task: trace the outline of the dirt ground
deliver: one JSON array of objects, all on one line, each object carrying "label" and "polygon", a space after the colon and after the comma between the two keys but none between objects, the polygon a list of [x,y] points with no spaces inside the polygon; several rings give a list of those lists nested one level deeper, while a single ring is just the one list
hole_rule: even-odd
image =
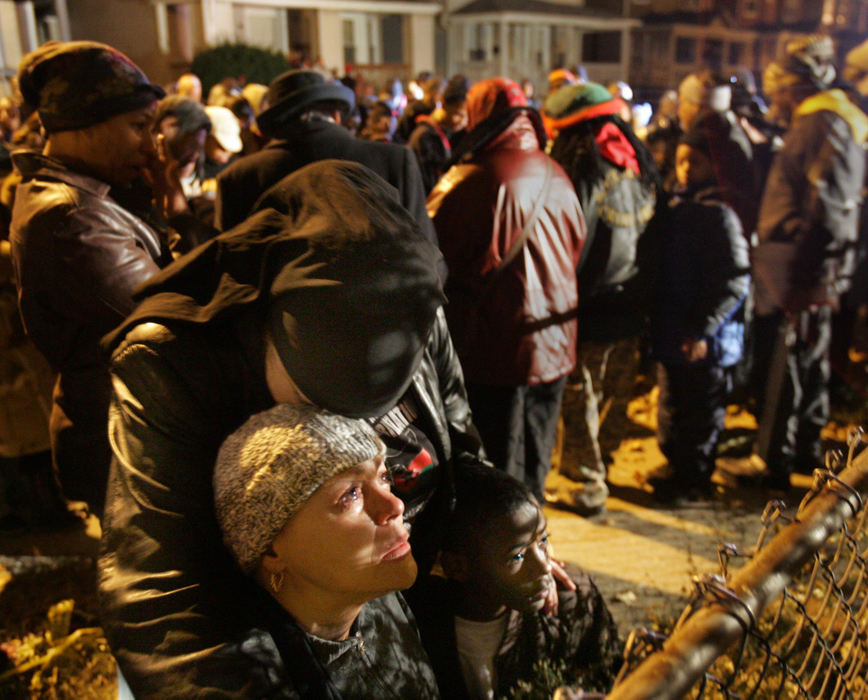
[{"label": "dirt ground", "polygon": [[[656,389],[640,385],[621,427],[623,437],[609,470],[611,492],[605,516],[585,519],[563,509],[545,508],[557,557],[580,564],[594,576],[609,605],[624,640],[634,627],[654,627],[678,617],[692,588],[692,576],[718,571],[717,552],[720,544],[729,543],[744,551],[754,544],[761,527],[760,516],[767,499],[765,493],[737,488],[720,468],[715,476],[721,491],[714,499],[666,509],[654,503],[645,479],[666,462],[656,445]],[[86,532],[0,536],[0,698],[100,699],[117,697],[114,664],[97,624],[94,559],[98,548],[99,523],[92,519]],[[752,415],[733,407],[729,412],[719,465],[726,465],[749,453],[756,428]],[[845,442],[849,424],[831,424],[824,435],[830,448]],[[811,477],[795,475],[794,486],[807,489]],[[49,609],[63,600],[75,601],[72,609]]]}]

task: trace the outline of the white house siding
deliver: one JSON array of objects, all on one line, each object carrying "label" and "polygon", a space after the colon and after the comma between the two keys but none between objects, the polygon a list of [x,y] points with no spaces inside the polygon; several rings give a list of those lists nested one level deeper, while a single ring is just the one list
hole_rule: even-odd
[{"label": "white house siding", "polygon": [[[551,17],[538,18],[466,17],[452,15],[449,20],[450,59],[448,65],[448,73],[463,73],[472,81],[500,75],[517,80],[528,78],[534,82],[539,94],[544,94],[548,73],[555,68],[584,66],[590,79],[602,83],[626,79],[630,63],[630,39],[629,28],[639,24],[634,19],[606,18],[577,20],[573,17],[566,18],[557,25]],[[587,35],[610,32],[620,46],[618,61],[591,61],[583,59],[583,48]]]},{"label": "white house siding", "polygon": [[2,71],[2,80],[0,80],[0,96],[6,96],[11,94],[10,78],[16,74],[18,65],[24,52],[20,38],[15,3],[11,0],[0,0],[0,71]]}]

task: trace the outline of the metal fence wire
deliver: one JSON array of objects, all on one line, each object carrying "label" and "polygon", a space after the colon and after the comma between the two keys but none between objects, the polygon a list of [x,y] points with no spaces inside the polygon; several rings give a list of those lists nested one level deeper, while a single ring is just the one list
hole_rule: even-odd
[{"label": "metal fence wire", "polygon": [[862,431],[851,432],[847,454],[829,453],[825,468],[814,470],[814,484],[792,515],[782,501],[770,501],[762,515],[762,529],[755,547],[745,553],[726,543],[719,547],[720,572],[694,578],[694,593],[669,638],[649,630],[636,630],[627,641],[624,666],[608,700],[668,699],[681,697],[756,699],[777,698],[868,699],[868,539],[865,500],[868,495],[868,452]]}]

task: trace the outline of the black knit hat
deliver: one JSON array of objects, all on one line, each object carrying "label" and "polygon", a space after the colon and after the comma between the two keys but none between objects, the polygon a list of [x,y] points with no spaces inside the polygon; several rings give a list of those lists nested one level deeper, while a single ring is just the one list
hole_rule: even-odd
[{"label": "black knit hat", "polygon": [[436,308],[442,303],[436,266],[438,253],[422,236],[416,224],[382,180],[363,167],[338,161],[323,161],[333,166],[310,171],[303,186],[291,177],[268,190],[254,208],[287,212],[300,229],[296,235],[312,235],[307,252],[277,273],[271,286],[268,328],[284,367],[302,392],[317,405],[347,416],[381,415],[405,391],[425,345]]},{"label": "black knit hat", "polygon": [[18,74],[19,87],[26,103],[38,112],[43,125],[48,133],[85,128],[105,121],[115,116],[147,107],[166,95],[161,87],[150,82],[140,68],[121,52],[105,44],[89,41],[49,42],[22,58]]},{"label": "black knit hat", "polygon": [[243,223],[198,247],[155,275],[139,292],[147,297],[134,313],[105,341],[110,348],[133,326],[146,320],[171,320],[207,325],[247,311],[271,336],[281,360],[295,384],[315,405],[351,418],[382,415],[405,393],[420,360],[438,309],[444,301],[437,268],[440,252],[424,238],[415,220],[400,203],[396,190],[361,164],[327,159],[301,168],[269,189],[255,206],[255,213]]},{"label": "black knit hat", "polygon": [[267,95],[268,108],[257,116],[257,124],[264,134],[271,134],[279,124],[285,123],[302,114],[305,109],[318,102],[333,101],[344,103],[348,110],[353,108],[355,101],[353,91],[340,83],[327,81],[321,73],[311,70],[293,70],[280,75],[270,83]]}]

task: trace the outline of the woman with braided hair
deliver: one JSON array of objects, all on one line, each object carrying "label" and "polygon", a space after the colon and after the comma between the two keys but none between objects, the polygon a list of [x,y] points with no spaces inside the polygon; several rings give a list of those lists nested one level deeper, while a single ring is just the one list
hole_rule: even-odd
[{"label": "woman with braided hair", "polygon": [[579,321],[577,364],[565,390],[562,412],[564,428],[557,476],[545,496],[548,501],[564,505],[585,516],[602,513],[608,492],[605,461],[608,451],[616,447],[620,438],[607,439],[600,422],[607,415],[609,426],[626,411],[638,360],[639,340],[646,323],[644,308],[649,295],[651,273],[655,267],[653,238],[649,228],[662,187],[652,155],[619,115],[624,102],[612,96],[604,86],[589,82],[566,86],[547,98],[542,113],[549,132],[556,135],[550,153],[571,178],[583,208],[588,234],[578,267]]}]

